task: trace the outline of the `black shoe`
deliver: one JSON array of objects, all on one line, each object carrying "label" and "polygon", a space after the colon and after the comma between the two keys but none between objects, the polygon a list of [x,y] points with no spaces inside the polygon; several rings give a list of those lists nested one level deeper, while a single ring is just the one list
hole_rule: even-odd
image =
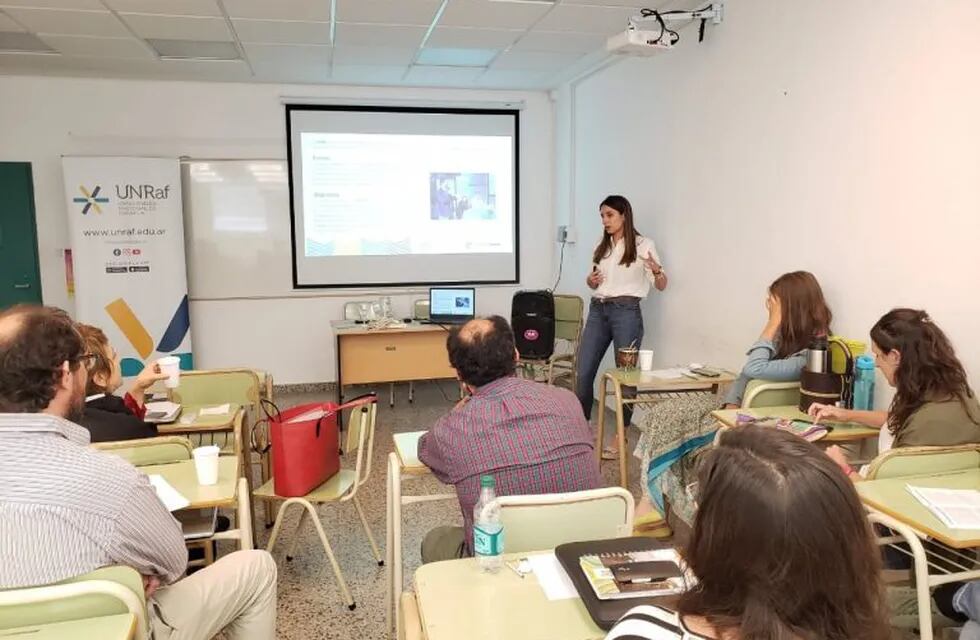
[{"label": "black shoe", "polygon": [[946,617],[957,622],[966,622],[969,618],[956,610],[953,605],[954,595],[966,584],[963,582],[953,582],[940,585],[933,592],[932,596],[938,610]]}]

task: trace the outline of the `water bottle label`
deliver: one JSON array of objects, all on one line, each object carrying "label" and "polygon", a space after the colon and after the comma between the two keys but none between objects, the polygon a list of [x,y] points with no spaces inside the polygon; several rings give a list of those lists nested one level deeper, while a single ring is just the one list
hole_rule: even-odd
[{"label": "water bottle label", "polygon": [[503,554],[503,531],[501,527],[497,527],[495,531],[482,528],[478,526],[474,526],[474,551],[477,556],[493,556]]}]

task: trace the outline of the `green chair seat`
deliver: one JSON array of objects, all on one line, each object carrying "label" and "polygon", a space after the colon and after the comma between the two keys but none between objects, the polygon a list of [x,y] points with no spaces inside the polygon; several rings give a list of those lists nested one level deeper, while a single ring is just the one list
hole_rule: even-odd
[{"label": "green chair seat", "polygon": [[[302,497],[311,502],[317,503],[338,501],[342,497],[349,492],[355,481],[356,477],[354,470],[343,469],[320,485]],[[284,500],[288,498],[275,494],[275,480],[271,479],[253,492],[254,497]]]}]

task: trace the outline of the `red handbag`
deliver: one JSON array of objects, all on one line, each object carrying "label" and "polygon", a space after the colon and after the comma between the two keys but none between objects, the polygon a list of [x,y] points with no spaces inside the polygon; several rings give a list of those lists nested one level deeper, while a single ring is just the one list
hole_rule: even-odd
[{"label": "red handbag", "polygon": [[281,412],[273,403],[263,400],[262,406],[267,418],[259,422],[267,422],[271,444],[274,487],[276,495],[284,497],[296,497],[305,495],[337,473],[340,469],[338,415],[342,410],[377,402],[376,394],[367,394],[340,405],[333,403],[312,403],[297,406]]}]

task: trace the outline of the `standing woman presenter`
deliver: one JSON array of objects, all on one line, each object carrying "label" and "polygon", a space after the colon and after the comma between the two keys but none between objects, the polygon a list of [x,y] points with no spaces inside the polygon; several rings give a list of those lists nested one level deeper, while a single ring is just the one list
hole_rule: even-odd
[{"label": "standing woman presenter", "polygon": [[[603,235],[593,254],[592,269],[585,282],[593,291],[588,316],[579,347],[577,374],[577,391],[586,419],[590,419],[594,400],[594,381],[601,361],[611,341],[616,349],[633,346],[640,348],[644,330],[640,303],[647,296],[651,284],[660,292],[669,284],[653,241],[639,234],[635,229],[632,208],[628,200],[620,195],[610,195],[603,200],[599,208],[603,229]],[[624,419],[628,425],[632,416],[632,408],[627,405],[624,409]]]}]

